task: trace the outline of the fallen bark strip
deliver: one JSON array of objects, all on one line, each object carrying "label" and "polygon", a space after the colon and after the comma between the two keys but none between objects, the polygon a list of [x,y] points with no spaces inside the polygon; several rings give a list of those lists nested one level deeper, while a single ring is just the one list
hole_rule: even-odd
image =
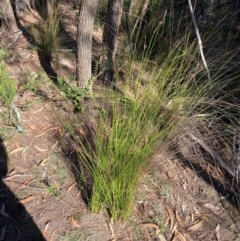
[{"label": "fallen bark strip", "polygon": [[229,174],[235,178],[236,176],[235,172],[233,171],[232,170],[226,163],[222,161],[221,157],[213,150],[209,147],[208,147],[206,143],[197,137],[192,134],[188,133],[188,136],[197,143],[206,151],[211,155],[213,159],[217,161],[221,167],[225,169]]}]

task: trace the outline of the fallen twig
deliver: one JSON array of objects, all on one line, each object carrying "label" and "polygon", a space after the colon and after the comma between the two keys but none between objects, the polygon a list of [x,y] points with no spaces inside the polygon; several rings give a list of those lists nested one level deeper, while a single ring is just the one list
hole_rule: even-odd
[{"label": "fallen twig", "polygon": [[3,178],[4,181],[6,181],[11,179],[15,177],[23,177],[28,176],[32,176],[35,174],[15,174],[6,178]]},{"label": "fallen twig", "polygon": [[207,73],[208,79],[210,82],[211,80],[210,71],[209,71],[206,61],[203,51],[202,41],[201,38],[198,28],[194,14],[194,13],[192,5],[191,0],[188,0],[189,7],[190,11],[194,26],[198,41],[199,48],[202,60]]}]

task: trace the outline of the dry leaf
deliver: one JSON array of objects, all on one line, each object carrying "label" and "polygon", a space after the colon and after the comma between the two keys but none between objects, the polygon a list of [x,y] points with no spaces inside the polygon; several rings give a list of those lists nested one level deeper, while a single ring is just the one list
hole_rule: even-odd
[{"label": "dry leaf", "polygon": [[51,147],[51,150],[53,150],[57,147],[58,143],[58,139]]},{"label": "dry leaf", "polygon": [[170,217],[167,217],[165,221],[164,226],[167,226],[170,220]]},{"label": "dry leaf", "polygon": [[24,147],[21,147],[17,148],[11,151],[10,154],[11,154],[25,150],[24,149]]},{"label": "dry leaf", "polygon": [[172,233],[172,230],[174,226],[174,214],[172,209],[169,205],[165,205],[166,208],[169,214],[170,218],[170,230]]},{"label": "dry leaf", "polygon": [[191,214],[191,222],[194,223],[195,217],[195,216],[192,212]]},{"label": "dry leaf", "polygon": [[25,188],[30,181],[30,179],[26,179],[17,190],[20,190]]},{"label": "dry leaf", "polygon": [[6,217],[8,218],[12,217],[4,211],[0,209],[0,214],[1,214]]},{"label": "dry leaf", "polygon": [[49,156],[43,160],[39,163],[40,166],[45,164],[52,156],[51,154],[50,156]]},{"label": "dry leaf", "polygon": [[200,213],[196,207],[193,207],[196,213],[196,215],[200,215]]},{"label": "dry leaf", "polygon": [[42,236],[45,238],[46,238],[47,230],[49,226],[50,222],[48,221],[45,226],[42,232]]},{"label": "dry leaf", "polygon": [[215,230],[215,234],[218,241],[220,241],[220,231],[219,233],[220,229],[220,225],[218,224],[215,229],[214,232]]},{"label": "dry leaf", "polygon": [[54,241],[54,238],[58,229],[55,229],[52,233],[50,237],[50,240],[48,241]]},{"label": "dry leaf", "polygon": [[182,241],[186,241],[185,237],[179,232],[178,231],[176,228],[175,232],[176,236]]},{"label": "dry leaf", "polygon": [[79,190],[75,197],[78,198],[81,194],[81,192]]},{"label": "dry leaf", "polygon": [[165,237],[161,234],[158,234],[159,240],[162,241],[166,241]]},{"label": "dry leaf", "polygon": [[186,205],[184,204],[182,204],[181,208],[183,213],[184,213],[186,209]]},{"label": "dry leaf", "polygon": [[16,147],[19,148],[20,146],[21,145],[17,142],[15,142]]},{"label": "dry leaf", "polygon": [[40,152],[46,152],[50,150],[51,149],[44,149],[37,147],[39,146],[34,145],[35,148]]},{"label": "dry leaf", "polygon": [[162,191],[162,189],[163,188],[159,187],[159,185],[157,185],[152,179],[151,182],[158,190]]},{"label": "dry leaf", "polygon": [[204,221],[205,220],[201,220],[195,224],[187,229],[187,231],[196,231],[203,225]]},{"label": "dry leaf", "polygon": [[140,225],[140,226],[145,227],[158,228],[159,228],[158,225],[157,225],[153,223],[143,223],[141,224]]},{"label": "dry leaf", "polygon": [[208,221],[209,217],[210,217],[209,213],[201,213],[200,215],[201,219],[205,220],[203,221]]},{"label": "dry leaf", "polygon": [[43,106],[41,107],[37,110],[33,112],[35,114],[42,111],[44,108]]},{"label": "dry leaf", "polygon": [[76,182],[74,182],[67,190],[68,193],[76,184]]},{"label": "dry leaf", "polygon": [[173,182],[174,181],[173,178],[172,178],[170,173],[172,172],[169,171],[166,173],[168,177],[170,180],[171,181]]},{"label": "dry leaf", "polygon": [[204,204],[205,207],[209,209],[214,213],[216,214],[220,214],[220,208],[215,206],[211,204]]},{"label": "dry leaf", "polygon": [[37,197],[38,196],[31,195],[26,198],[19,200],[19,202],[23,204],[31,201]]},{"label": "dry leaf", "polygon": [[170,240],[173,241],[178,241],[176,239],[176,235],[174,233],[174,237]]},{"label": "dry leaf", "polygon": [[14,169],[12,170],[11,170],[8,176],[9,177],[10,177],[18,172]]},{"label": "dry leaf", "polygon": [[50,127],[46,129],[41,133],[35,136],[37,138],[42,136],[45,135],[48,131],[53,130],[59,130],[59,127]]},{"label": "dry leaf", "polygon": [[73,217],[73,215],[70,219],[72,224],[74,224],[72,225],[78,228],[81,227],[79,225]]},{"label": "dry leaf", "polygon": [[180,233],[178,233],[178,237],[183,241],[187,241],[184,236]]},{"label": "dry leaf", "polygon": [[78,130],[79,133],[85,136],[86,134],[84,130],[80,128]]},{"label": "dry leaf", "polygon": [[177,211],[176,212],[176,219],[179,225],[183,228],[185,228],[185,226],[182,220]]},{"label": "dry leaf", "polygon": [[192,239],[191,236],[186,233],[183,234],[186,240],[189,241],[196,241]]}]

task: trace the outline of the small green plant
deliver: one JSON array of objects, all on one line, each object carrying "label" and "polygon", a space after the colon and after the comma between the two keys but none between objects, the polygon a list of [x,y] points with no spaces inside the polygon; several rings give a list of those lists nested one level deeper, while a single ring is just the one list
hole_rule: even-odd
[{"label": "small green plant", "polygon": [[30,80],[25,83],[23,87],[24,87],[25,90],[30,90],[34,92],[35,94],[39,88],[39,87],[43,82],[45,78],[42,73],[34,73],[30,75]]},{"label": "small green plant", "polygon": [[59,195],[58,194],[58,193],[54,186],[49,186],[47,189],[49,193],[50,193],[55,196]]},{"label": "small green plant", "polygon": [[0,48],[0,61],[5,60],[3,59],[7,58],[11,56],[11,51],[7,50],[3,48]]},{"label": "small green plant", "polygon": [[160,233],[165,233],[166,229],[166,228],[165,224],[162,224],[160,228],[160,232],[159,230]]},{"label": "small green plant", "polygon": [[136,236],[138,239],[139,240],[141,240],[142,236],[142,231],[140,227],[138,226],[140,225],[134,225],[134,229]]},{"label": "small green plant", "polygon": [[8,71],[4,63],[0,63],[0,101],[6,106],[8,106],[11,102],[13,98],[16,94],[17,88],[17,82],[9,76]]},{"label": "small green plant", "polygon": [[64,78],[58,77],[57,85],[60,90],[61,91],[63,96],[64,96],[72,101],[76,109],[80,111],[80,112],[84,112],[84,106],[80,104],[81,99],[82,99],[87,96],[87,94],[88,90],[84,89],[76,88],[78,87],[73,87],[66,83],[63,79]]},{"label": "small green plant", "polygon": [[[6,128],[0,128],[0,135],[3,140],[7,140],[11,138],[13,135],[14,134],[12,128],[10,127]],[[9,157],[11,155],[8,155],[8,152],[7,154]],[[8,156],[8,160],[10,160],[10,159]]]},{"label": "small green plant", "polygon": [[68,172],[67,171],[64,167],[65,166],[59,165],[58,164],[56,174],[58,178],[58,182],[61,184],[64,184],[65,181],[68,176]]},{"label": "small green plant", "polygon": [[93,235],[81,230],[70,230],[63,236],[62,234],[61,236],[59,235],[56,240],[59,241],[84,241],[93,240],[92,238],[96,235]]}]

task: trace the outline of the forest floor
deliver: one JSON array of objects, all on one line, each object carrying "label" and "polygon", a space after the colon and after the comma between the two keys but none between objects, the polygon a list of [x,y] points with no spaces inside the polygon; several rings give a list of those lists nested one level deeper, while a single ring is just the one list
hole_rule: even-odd
[{"label": "forest floor", "polygon": [[[18,81],[18,92],[9,108],[0,106],[0,132],[4,140],[3,144],[0,148],[0,163],[7,171],[1,176],[0,189],[0,240],[10,241],[25,240],[47,240],[52,241],[83,240],[104,241],[117,240],[128,241],[137,240],[146,241],[155,240],[196,241],[200,240],[233,241],[240,240],[240,218],[238,209],[229,202],[229,196],[220,194],[212,185],[205,182],[200,175],[180,159],[170,156],[167,151],[158,153],[153,157],[156,165],[152,173],[146,173],[136,192],[131,215],[128,221],[113,223],[105,212],[94,214],[90,213],[73,176],[68,167],[71,160],[61,149],[62,126],[59,120],[63,117],[74,115],[74,106],[70,101],[63,97],[58,89],[44,72],[38,57],[36,50],[27,36],[21,35],[17,41],[10,49],[12,54],[6,61],[10,75]],[[62,54],[60,64],[60,68],[56,69],[53,62],[52,69],[60,76],[75,76],[75,57],[72,53]],[[64,28],[73,39],[68,43],[74,47],[74,37],[76,32],[75,17],[76,13],[64,5]],[[86,104],[85,117],[92,118]],[[21,119],[20,123],[15,120],[17,111]],[[24,131],[18,132],[16,128],[19,124]],[[95,31],[95,40],[99,39],[99,32]],[[84,118],[78,121],[84,122]]]}]

